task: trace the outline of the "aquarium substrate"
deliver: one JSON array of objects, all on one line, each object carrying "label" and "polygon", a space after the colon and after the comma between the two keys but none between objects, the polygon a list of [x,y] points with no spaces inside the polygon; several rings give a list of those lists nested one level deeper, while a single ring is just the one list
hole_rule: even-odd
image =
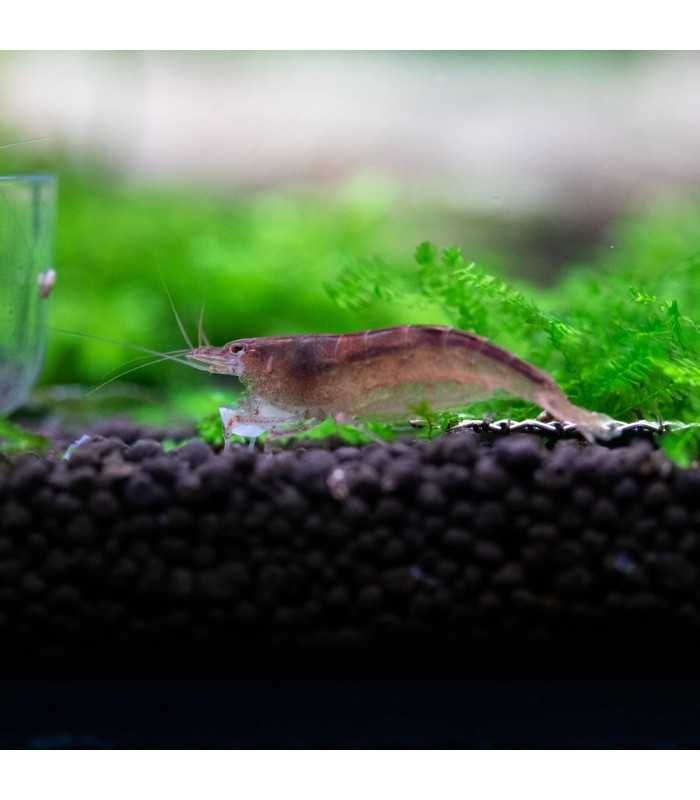
[{"label": "aquarium substrate", "polygon": [[168,452],[136,425],[105,426],[66,458],[25,455],[0,464],[0,639],[8,652],[128,651],[180,651],[184,660],[203,650],[247,658],[258,649],[413,652],[417,661],[436,653],[467,653],[478,659],[504,651],[513,641],[538,643],[526,654],[567,643],[606,648],[644,647],[652,630],[685,647],[700,637],[700,470],[676,468],[648,439],[632,437],[609,448],[577,440],[512,433],[458,431],[434,440],[350,447],[340,443],[267,452],[241,445],[219,453],[197,439]]}]

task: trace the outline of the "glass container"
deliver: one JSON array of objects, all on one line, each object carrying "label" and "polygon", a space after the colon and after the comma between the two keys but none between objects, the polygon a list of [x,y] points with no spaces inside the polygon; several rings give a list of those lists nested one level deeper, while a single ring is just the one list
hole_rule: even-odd
[{"label": "glass container", "polygon": [[50,175],[23,175],[19,176],[0,176],[0,414],[8,413],[25,402],[38,375],[44,354],[46,338],[46,308],[55,277],[52,267],[52,260],[56,191],[56,179]]}]

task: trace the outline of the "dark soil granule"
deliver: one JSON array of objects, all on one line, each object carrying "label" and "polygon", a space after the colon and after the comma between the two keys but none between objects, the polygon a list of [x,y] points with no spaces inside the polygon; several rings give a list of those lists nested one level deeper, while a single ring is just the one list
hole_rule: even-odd
[{"label": "dark soil granule", "polygon": [[219,454],[199,440],[165,453],[157,435],[122,422],[102,425],[100,434],[76,449],[69,460],[23,456],[0,471],[0,640],[40,646],[50,642],[91,644],[197,641],[313,645],[344,645],[462,641],[475,637],[530,634],[555,640],[566,630],[621,637],[658,628],[694,639],[700,636],[700,471],[677,469],[647,440],[610,448],[517,435],[486,441],[473,432],[454,433],[434,442],[265,452],[238,446]]}]

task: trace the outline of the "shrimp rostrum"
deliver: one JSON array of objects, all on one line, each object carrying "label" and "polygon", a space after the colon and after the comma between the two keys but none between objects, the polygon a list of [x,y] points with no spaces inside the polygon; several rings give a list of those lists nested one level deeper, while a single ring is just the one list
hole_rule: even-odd
[{"label": "shrimp rostrum", "polygon": [[226,418],[227,432],[250,436],[294,426],[300,427],[326,417],[380,419],[390,421],[406,420],[417,405],[426,403],[435,410],[452,410],[478,400],[485,400],[502,391],[538,405],[556,419],[574,423],[588,438],[607,435],[606,417],[573,405],[550,376],[508,351],[475,334],[442,326],[407,325],[346,334],[329,334],[237,339],[221,347],[201,346],[190,350],[187,358],[214,373],[239,377],[248,390],[243,406]]}]

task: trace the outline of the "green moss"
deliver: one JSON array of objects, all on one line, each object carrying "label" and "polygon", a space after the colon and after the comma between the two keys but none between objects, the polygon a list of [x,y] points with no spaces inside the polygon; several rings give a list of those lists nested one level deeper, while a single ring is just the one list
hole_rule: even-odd
[{"label": "green moss", "polygon": [[7,419],[0,417],[0,453],[7,455],[13,455],[26,452],[34,452],[38,454],[42,454],[46,452],[50,445],[50,441],[46,438],[31,432],[14,423],[9,422]]},{"label": "green moss", "polygon": [[679,466],[684,467],[697,467],[700,461],[700,425],[691,425],[682,429],[669,431],[661,437],[661,448],[667,456]]},{"label": "green moss", "polygon": [[[617,237],[620,243],[614,257],[607,254],[599,265],[576,269],[549,291],[509,282],[464,259],[457,247],[440,252],[427,242],[416,250],[416,267],[400,273],[389,271],[371,261],[344,269],[329,293],[344,307],[362,308],[369,303],[393,303],[400,297],[402,305],[435,305],[454,326],[482,334],[551,373],[575,403],[626,421],[641,417],[688,420],[700,419],[700,259],[687,253],[700,252],[700,227],[690,209],[676,209],[648,218],[646,227],[636,224],[623,227]],[[493,412],[521,415],[535,411],[516,398],[488,403]],[[656,260],[639,243],[639,238],[647,239],[649,228],[658,228]],[[685,236],[685,245],[664,236],[675,223]]]},{"label": "green moss", "polygon": [[224,444],[224,435],[221,420],[218,413],[210,413],[202,417],[197,424],[197,434],[207,443],[215,447],[222,447]]}]

